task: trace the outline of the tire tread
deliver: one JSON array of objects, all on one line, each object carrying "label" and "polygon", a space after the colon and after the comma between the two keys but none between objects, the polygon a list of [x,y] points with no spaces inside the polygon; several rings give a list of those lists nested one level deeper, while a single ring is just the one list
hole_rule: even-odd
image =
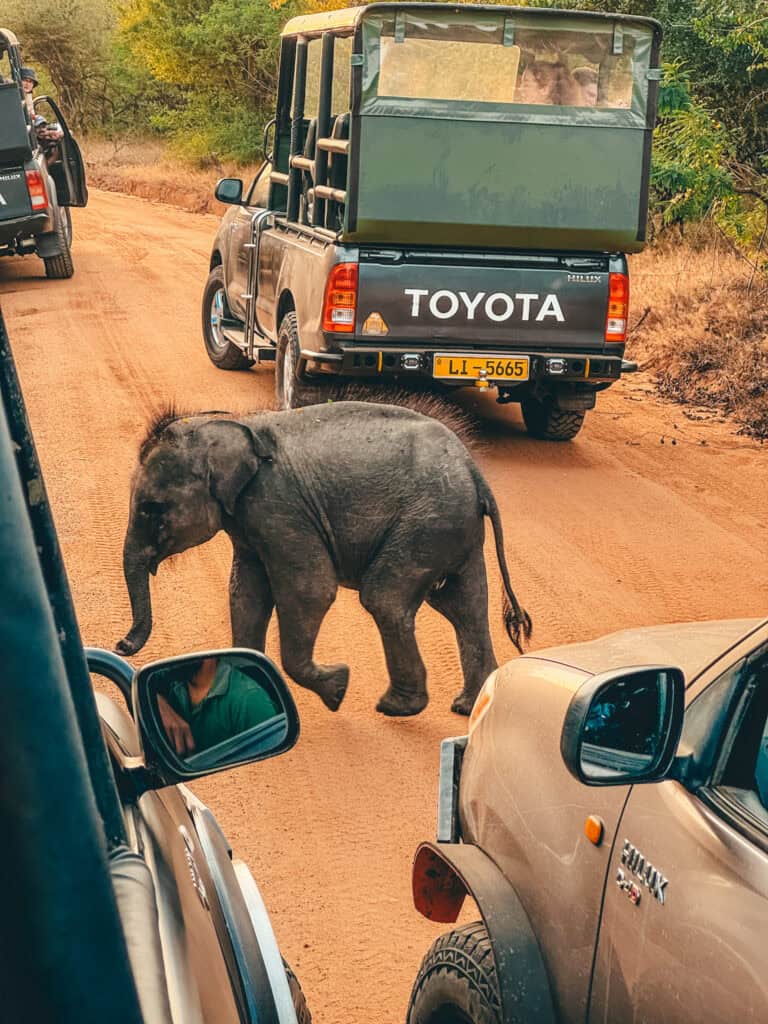
[{"label": "tire tread", "polygon": [[225,350],[220,353],[213,350],[208,342],[208,332],[210,328],[210,303],[209,294],[215,285],[224,287],[223,268],[219,265],[211,270],[204,289],[202,308],[202,324],[203,336],[207,355],[211,361],[220,370],[242,370],[250,368],[253,364],[239,348],[230,342]]},{"label": "tire tread", "polygon": [[471,1018],[475,1024],[499,1024],[501,1017],[501,1005],[494,954],[485,926],[480,922],[474,922],[440,936],[433,944],[423,960],[412,991],[407,1020],[408,1024],[439,1024],[439,1018],[433,1014],[424,1018],[419,1012],[420,1004],[427,999],[450,978],[459,979],[466,990],[466,1005],[459,1009],[468,1014],[471,1006],[473,1010]]},{"label": "tire tread", "polygon": [[529,434],[533,437],[540,440],[563,441],[572,440],[579,432],[584,422],[585,412],[581,411],[567,411],[559,409],[550,401],[541,402],[533,398],[522,400],[522,414]]},{"label": "tire tread", "polygon": [[63,214],[59,210],[55,232],[60,245],[61,251],[58,255],[43,258],[47,278],[54,280],[70,279],[74,273],[74,264],[68,239],[63,220]]}]

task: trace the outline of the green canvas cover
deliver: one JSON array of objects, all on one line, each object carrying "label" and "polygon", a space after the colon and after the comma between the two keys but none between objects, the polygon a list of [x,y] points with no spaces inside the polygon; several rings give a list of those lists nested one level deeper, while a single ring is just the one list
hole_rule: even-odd
[{"label": "green canvas cover", "polygon": [[655,26],[648,22],[537,11],[375,7],[362,17],[363,59],[356,154],[358,182],[344,237],[358,241],[519,248],[633,252],[642,249],[653,114],[649,107],[649,78]]}]

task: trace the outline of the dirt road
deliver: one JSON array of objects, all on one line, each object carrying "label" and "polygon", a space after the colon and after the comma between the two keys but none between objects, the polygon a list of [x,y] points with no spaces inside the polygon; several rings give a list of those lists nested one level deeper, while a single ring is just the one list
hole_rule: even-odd
[{"label": "dirt road", "polygon": [[[319,660],[348,660],[352,673],[349,695],[339,714],[331,715],[313,695],[294,689],[302,720],[302,740],[285,758],[201,782],[196,786],[261,884],[284,953],[297,969],[318,1024],[400,1024],[419,959],[439,930],[415,915],[409,898],[409,866],[417,842],[434,834],[439,740],[464,731],[466,722],[447,710],[459,683],[458,660],[449,627],[431,611],[422,612],[417,630],[429,673],[431,704],[419,718],[401,721],[382,719],[373,708],[385,685],[385,663],[374,627],[352,592],[341,592],[320,634]],[[481,411],[488,448],[478,457],[501,506],[513,584],[535,620],[534,648],[589,637],[637,623],[768,614],[768,449],[738,438],[726,425],[689,422],[679,408],[658,404],[643,381],[632,381],[603,396],[576,443],[551,446],[526,439],[515,407],[497,407],[487,395],[464,400]],[[75,211],[77,277],[68,282],[46,282],[36,259],[0,262],[0,291],[87,643],[111,647],[131,622],[119,561],[136,443],[152,410],[170,398],[187,408],[243,410],[269,402],[273,390],[271,369],[224,374],[208,363],[200,338],[198,306],[216,221],[136,199],[96,192],[87,211]],[[154,585],[155,632],[138,661],[229,642],[226,594],[230,545],[221,537],[160,570]],[[489,558],[494,644],[502,661],[514,653],[502,630],[496,561]],[[268,652],[278,655],[273,626]]]}]

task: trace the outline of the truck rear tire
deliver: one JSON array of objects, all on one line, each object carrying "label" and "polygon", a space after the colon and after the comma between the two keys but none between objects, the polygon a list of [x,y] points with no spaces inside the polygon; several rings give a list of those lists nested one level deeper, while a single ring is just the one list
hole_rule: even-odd
[{"label": "truck rear tire", "polygon": [[281,323],[278,337],[275,362],[275,389],[277,406],[279,410],[295,409],[326,402],[334,396],[334,382],[317,377],[312,379],[299,374],[301,351],[297,317],[294,311],[286,315]]},{"label": "truck rear tire", "polygon": [[423,960],[411,994],[407,1016],[407,1024],[501,1024],[501,1002],[494,956],[488,935],[482,922],[474,922],[440,936],[432,946]]},{"label": "truck rear tire", "polygon": [[240,370],[249,368],[253,364],[240,349],[223,335],[222,322],[230,314],[227,302],[222,266],[216,266],[210,273],[204,289],[202,303],[202,330],[206,351],[211,362],[218,368],[224,370]]},{"label": "truck rear tire", "polygon": [[585,411],[566,411],[558,409],[552,397],[540,400],[532,396],[526,396],[521,403],[522,414],[529,436],[540,440],[567,441],[573,439],[579,432],[583,424],[585,416]]},{"label": "truck rear tire", "polygon": [[61,208],[58,214],[55,233],[60,252],[58,255],[43,258],[47,279],[67,279],[72,277],[74,273],[74,265],[71,253],[71,243],[72,233],[70,212],[68,208]]}]

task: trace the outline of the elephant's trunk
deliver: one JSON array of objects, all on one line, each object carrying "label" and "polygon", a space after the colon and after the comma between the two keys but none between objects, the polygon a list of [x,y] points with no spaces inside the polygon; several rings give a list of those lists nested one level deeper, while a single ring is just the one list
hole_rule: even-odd
[{"label": "elephant's trunk", "polygon": [[149,572],[156,572],[156,566],[146,550],[137,550],[128,537],[125,542],[123,561],[124,574],[129,594],[133,618],[131,629],[126,636],[117,643],[115,650],[121,655],[133,655],[143,648],[149,638],[152,628],[152,613],[149,583]]}]

